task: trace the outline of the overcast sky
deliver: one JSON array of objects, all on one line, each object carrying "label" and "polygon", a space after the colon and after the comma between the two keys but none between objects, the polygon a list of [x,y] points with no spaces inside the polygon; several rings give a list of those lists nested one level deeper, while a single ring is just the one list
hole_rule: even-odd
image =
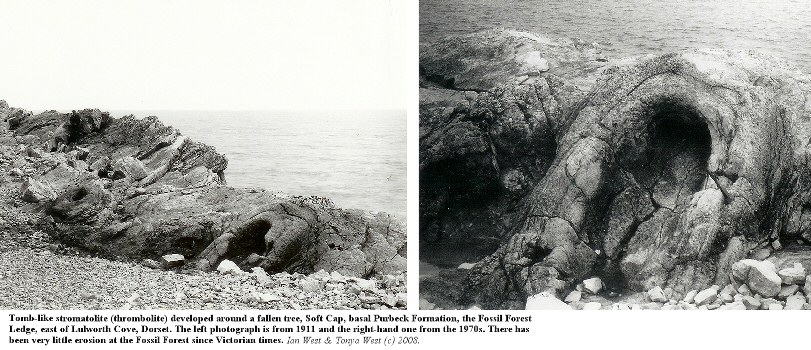
[{"label": "overcast sky", "polygon": [[96,107],[104,109],[153,110],[399,109],[405,110],[407,101],[407,0],[171,1],[4,1],[0,2],[0,97],[11,105],[32,110]]}]

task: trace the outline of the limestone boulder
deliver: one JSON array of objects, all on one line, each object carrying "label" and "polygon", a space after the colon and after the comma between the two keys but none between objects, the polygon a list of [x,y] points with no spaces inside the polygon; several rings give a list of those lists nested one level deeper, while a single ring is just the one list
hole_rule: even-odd
[{"label": "limestone boulder", "polygon": [[56,193],[48,186],[34,179],[27,179],[23,184],[21,190],[21,197],[23,201],[31,203],[37,203],[50,201],[56,198]]},{"label": "limestone boulder", "polygon": [[593,277],[583,281],[582,286],[583,284],[583,289],[589,293],[594,294],[598,294],[602,290],[604,286],[602,280],[598,277]]},{"label": "limestone boulder", "polygon": [[699,306],[711,304],[717,300],[718,296],[718,289],[714,287],[711,287],[698,292],[694,298],[694,303]]},{"label": "limestone boulder", "polygon": [[147,176],[147,171],[142,162],[132,157],[124,157],[114,162],[112,166],[113,174],[113,179],[126,178],[135,181],[141,180]]},{"label": "limestone boulder", "polygon": [[786,303],[784,309],[787,310],[803,310],[807,304],[806,305],[806,300],[803,296],[799,295],[795,295],[791,296],[786,299]]},{"label": "limestone boulder", "polygon": [[800,284],[804,283],[807,275],[805,269],[801,263],[795,263],[793,267],[789,268],[785,268],[778,271],[778,275],[781,279],[783,284],[791,285],[794,284]]},{"label": "limestone boulder", "polygon": [[180,254],[168,254],[161,257],[161,261],[162,265],[166,268],[172,268],[179,267],[184,265],[186,260],[184,256]]},{"label": "limestone boulder", "polygon": [[244,273],[234,262],[226,259],[220,262],[216,269],[219,273],[224,274],[229,274],[238,275]]},{"label": "limestone boulder", "polygon": [[565,297],[564,301],[567,303],[571,303],[580,301],[582,297],[582,293],[579,291],[577,291],[576,290],[571,292]]},{"label": "limestone boulder", "polygon": [[744,296],[741,301],[745,306],[747,310],[758,310],[761,306],[761,301],[751,296]]},{"label": "limestone boulder", "polygon": [[653,288],[647,292],[648,298],[653,302],[666,302],[668,301],[664,294],[664,293],[661,287],[658,286]]},{"label": "limestone boulder", "polygon": [[732,267],[732,274],[735,279],[746,284],[753,292],[765,297],[774,297],[781,291],[781,279],[776,273],[774,264],[768,261],[759,261],[751,259],[746,259],[736,262]]}]

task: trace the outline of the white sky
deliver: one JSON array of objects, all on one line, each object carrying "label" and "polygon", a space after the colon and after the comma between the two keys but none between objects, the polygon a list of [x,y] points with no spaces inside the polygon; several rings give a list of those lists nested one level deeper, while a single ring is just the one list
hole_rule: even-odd
[{"label": "white sky", "polygon": [[396,109],[406,109],[408,85],[408,38],[407,0],[174,1],[4,1],[0,2],[0,97],[11,105],[32,110],[96,107],[103,109],[156,110]]}]

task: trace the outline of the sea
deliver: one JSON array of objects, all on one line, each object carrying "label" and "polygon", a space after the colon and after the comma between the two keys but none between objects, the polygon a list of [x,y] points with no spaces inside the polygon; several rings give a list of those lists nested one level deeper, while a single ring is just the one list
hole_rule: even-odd
[{"label": "sea", "polygon": [[406,111],[400,111],[133,111],[111,110],[111,115],[116,117],[131,114],[138,118],[156,116],[166,125],[170,125],[193,140],[213,146],[227,157],[229,162],[224,174],[228,185],[236,187],[256,187],[297,195],[308,196],[312,195],[329,198],[339,207],[389,213],[406,222]]},{"label": "sea", "polygon": [[450,34],[463,34],[491,28],[509,28],[534,32],[554,38],[577,38],[600,44],[608,56],[618,58],[644,54],[660,54],[688,49],[705,48],[753,49],[791,61],[806,74],[811,73],[811,2],[803,0],[545,0],[419,0],[420,42],[429,42]]}]

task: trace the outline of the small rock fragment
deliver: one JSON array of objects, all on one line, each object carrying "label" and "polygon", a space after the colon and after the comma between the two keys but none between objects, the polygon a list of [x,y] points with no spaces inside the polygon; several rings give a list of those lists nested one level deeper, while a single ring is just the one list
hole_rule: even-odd
[{"label": "small rock fragment", "polygon": [[642,309],[645,310],[658,310],[662,309],[663,305],[664,304],[659,303],[651,302],[643,305],[642,304]]},{"label": "small rock fragment", "polygon": [[468,270],[472,269],[475,265],[476,264],[470,263],[461,263],[457,268],[457,269],[464,270]]},{"label": "small rock fragment", "polygon": [[330,279],[334,282],[342,283],[346,282],[346,278],[338,272],[336,271],[332,271],[330,274]]},{"label": "small rock fragment", "polygon": [[217,270],[219,273],[224,274],[232,274],[237,275],[243,273],[243,271],[233,262],[227,259],[225,259],[218,265]]},{"label": "small rock fragment", "polygon": [[358,288],[362,291],[370,291],[376,289],[376,284],[374,280],[368,280],[360,278],[353,278],[352,280],[354,281]]},{"label": "small rock fragment", "polygon": [[328,280],[330,277],[330,273],[326,272],[323,268],[315,273],[311,274],[310,277],[322,280]]},{"label": "small rock fragment", "polygon": [[599,277],[594,277],[583,281],[583,287],[586,292],[597,295],[603,288],[603,283]]},{"label": "small rock fragment", "polygon": [[752,294],[749,288],[746,284],[742,284],[737,290],[738,293],[745,296],[751,296]]},{"label": "small rock fragment", "polygon": [[651,302],[666,302],[667,300],[661,287],[657,286],[648,291],[648,296]]},{"label": "small rock fragment", "polygon": [[801,263],[794,263],[793,267],[783,269],[778,272],[778,276],[780,276],[782,283],[787,285],[798,284],[798,285],[804,283],[806,279],[806,271]]},{"label": "small rock fragment", "polygon": [[324,285],[323,282],[313,278],[306,278],[299,281],[299,285],[302,289],[303,291],[308,292],[314,292],[318,291],[322,289]]},{"label": "small rock fragment", "polygon": [[734,297],[727,293],[723,292],[718,294],[718,298],[724,303],[730,303],[734,301]]},{"label": "small rock fragment", "polygon": [[141,262],[142,265],[149,268],[154,269],[161,269],[162,267],[162,265],[158,262],[154,260],[150,259],[143,259]]},{"label": "small rock fragment", "polygon": [[790,296],[786,299],[785,310],[802,310],[804,305],[806,301],[804,296],[798,295],[793,295],[791,296]]},{"label": "small rock fragment", "polygon": [[778,299],[785,299],[793,295],[800,289],[798,285],[792,284],[790,285],[786,285],[782,286],[780,291],[777,296]]},{"label": "small rock fragment", "polygon": [[419,309],[422,310],[433,310],[436,308],[435,304],[430,302],[425,299],[420,298],[419,303]]},{"label": "small rock fragment", "polygon": [[723,305],[718,309],[725,310],[747,310],[747,308],[743,302],[733,302],[728,304]]},{"label": "small rock fragment", "polygon": [[576,290],[571,292],[565,297],[564,301],[568,303],[576,302],[581,300],[582,296],[581,292]]},{"label": "small rock fragment", "polygon": [[262,303],[267,303],[280,300],[282,299],[278,296],[274,294],[266,293],[257,293],[256,296],[257,300]]},{"label": "small rock fragment", "polygon": [[[760,310],[768,310],[770,304],[776,304],[780,305],[780,303],[778,300],[771,298],[766,298],[764,299],[759,299],[761,303]],[[755,295],[755,299],[758,299],[758,296],[759,295]]]},{"label": "small rock fragment", "polygon": [[771,249],[767,248],[764,247],[755,251],[751,256],[752,259],[759,260],[766,260],[771,254]]},{"label": "small rock fragment", "polygon": [[547,292],[541,292],[541,293],[531,296],[527,300],[525,310],[572,310],[571,306],[560,300],[555,297]]},{"label": "small rock fragment", "polygon": [[161,256],[161,261],[164,268],[173,268],[181,266],[185,264],[185,257],[180,254],[169,254]]},{"label": "small rock fragment", "polygon": [[26,154],[28,157],[35,158],[42,158],[42,151],[38,149],[31,146],[27,146],[29,147],[26,147]]},{"label": "small rock fragment", "polygon": [[396,294],[397,299],[397,303],[396,306],[403,307],[407,306],[407,294],[402,292],[400,292]]},{"label": "small rock fragment", "polygon": [[753,297],[751,296],[743,296],[741,301],[745,306],[747,310],[756,310],[760,308],[761,306],[761,302]]},{"label": "small rock fragment", "polygon": [[694,299],[698,292],[697,290],[690,290],[685,296],[683,299],[684,302],[689,303],[693,303],[694,301]]},{"label": "small rock fragment", "polygon": [[713,287],[710,287],[696,294],[694,300],[695,304],[699,306],[713,303],[717,298],[717,289]]},{"label": "small rock fragment", "polygon": [[727,294],[731,296],[733,296],[737,294],[737,290],[736,289],[733,285],[729,284],[728,284],[718,293],[721,294]]},{"label": "small rock fragment", "polygon": [[264,257],[256,253],[251,253],[245,260],[246,265],[255,266],[263,260],[265,259]]},{"label": "small rock fragment", "polygon": [[254,267],[250,270],[252,271],[252,276],[261,284],[272,282],[272,278],[268,275],[266,271],[260,267]]}]

